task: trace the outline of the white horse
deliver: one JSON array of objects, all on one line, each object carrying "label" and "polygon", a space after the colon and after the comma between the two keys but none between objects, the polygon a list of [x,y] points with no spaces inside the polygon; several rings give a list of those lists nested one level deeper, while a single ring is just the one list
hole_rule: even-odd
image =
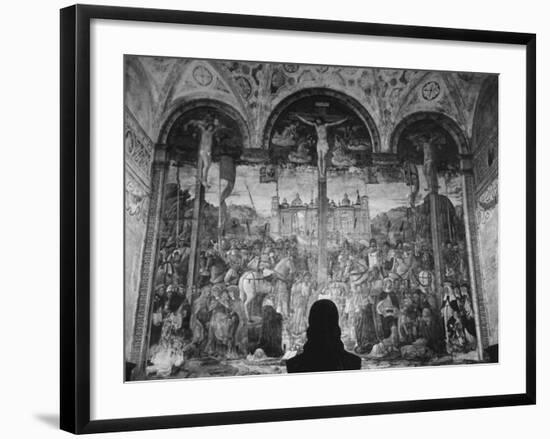
[{"label": "white horse", "polygon": [[293,275],[295,271],[295,266],[291,257],[284,257],[277,263],[272,271],[270,270],[269,275],[255,271],[247,271],[240,277],[238,286],[239,286],[240,297],[244,305],[244,309],[247,318],[250,322],[249,309],[249,304],[253,301],[255,297],[261,294],[265,295],[271,293],[274,288],[272,281],[275,280],[279,289],[284,286],[288,290],[288,285],[292,280]]}]

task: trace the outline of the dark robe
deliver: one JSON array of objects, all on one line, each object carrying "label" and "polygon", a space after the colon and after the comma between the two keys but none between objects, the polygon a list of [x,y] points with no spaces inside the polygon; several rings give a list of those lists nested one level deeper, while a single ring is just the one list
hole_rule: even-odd
[{"label": "dark robe", "polygon": [[355,370],[361,368],[361,358],[346,351],[341,340],[341,331],[338,323],[339,319],[337,307],[331,300],[323,299],[315,302],[311,308],[308,321],[307,340],[302,353],[286,361],[287,372],[291,373],[302,372],[313,372],[347,370]]},{"label": "dark robe", "polygon": [[357,346],[356,351],[358,353],[369,353],[374,345],[379,342],[376,330],[376,324],[375,319],[377,315],[375,312],[374,305],[370,303],[360,309],[355,318],[355,330]]},{"label": "dark robe", "polygon": [[258,347],[262,349],[268,357],[279,357],[283,355],[282,344],[282,315],[275,310],[272,306],[268,305],[263,307],[262,320],[262,324],[259,345]]},{"label": "dark robe", "polygon": [[418,328],[418,336],[427,340],[427,346],[436,352],[439,353],[444,351],[444,343],[443,330],[440,322],[436,317],[432,317],[430,321],[426,322],[422,317],[419,321]]}]

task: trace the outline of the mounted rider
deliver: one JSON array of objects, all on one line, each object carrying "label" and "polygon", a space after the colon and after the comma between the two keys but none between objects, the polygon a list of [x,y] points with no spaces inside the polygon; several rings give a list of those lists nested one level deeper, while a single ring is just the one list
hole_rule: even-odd
[{"label": "mounted rider", "polygon": [[209,282],[213,285],[220,284],[224,282],[225,274],[226,274],[225,263],[222,258],[214,248],[211,248],[206,251],[205,255],[208,262],[211,258],[215,261],[219,261],[219,263],[215,263],[211,265],[209,273],[205,273],[210,275]]},{"label": "mounted rider", "polygon": [[241,263],[241,254],[237,239],[235,239],[231,240],[231,241],[229,250],[227,250],[226,255],[226,259],[228,263]]},{"label": "mounted rider", "polygon": [[229,250],[226,253],[225,259],[227,266],[227,270],[225,273],[223,281],[226,285],[237,285],[242,269],[242,261],[241,254],[237,239],[232,239]]},{"label": "mounted rider", "polygon": [[269,246],[264,248],[260,256],[259,260],[258,269],[259,271],[264,273],[265,276],[272,274],[272,268],[274,264],[274,261],[272,261],[271,254],[271,249]]}]

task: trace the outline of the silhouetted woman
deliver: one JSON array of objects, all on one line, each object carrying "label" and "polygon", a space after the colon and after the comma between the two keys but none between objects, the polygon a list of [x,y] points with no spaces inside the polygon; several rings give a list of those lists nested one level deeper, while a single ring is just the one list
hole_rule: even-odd
[{"label": "silhouetted woman", "polygon": [[307,341],[304,346],[303,353],[287,360],[286,365],[288,373],[303,372],[313,372],[347,370],[355,370],[361,368],[361,358],[346,351],[341,340],[341,331],[339,325],[339,319],[338,310],[335,304],[331,300],[323,299],[315,302],[312,306],[309,314],[307,334]]}]

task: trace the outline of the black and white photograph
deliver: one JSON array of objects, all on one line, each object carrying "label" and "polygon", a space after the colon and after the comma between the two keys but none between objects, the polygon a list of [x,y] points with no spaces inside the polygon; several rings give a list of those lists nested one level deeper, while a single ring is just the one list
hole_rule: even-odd
[{"label": "black and white photograph", "polygon": [[495,73],[423,70],[382,67],[294,64],[253,61],[124,55],[124,166],[124,365],[127,381],[206,378],[303,372],[374,371],[384,380],[383,369],[445,366],[462,367],[499,361],[499,75]]},{"label": "black and white photograph", "polygon": [[237,0],[91,0],[85,4],[31,1],[6,3],[0,32],[3,40],[2,98],[2,293],[2,437],[51,439],[84,434],[103,438],[206,439],[358,438],[455,439],[544,437],[550,406],[548,371],[550,326],[545,304],[550,278],[546,276],[550,182],[547,115],[550,31],[544,2],[397,0],[390,2],[317,2]]}]

